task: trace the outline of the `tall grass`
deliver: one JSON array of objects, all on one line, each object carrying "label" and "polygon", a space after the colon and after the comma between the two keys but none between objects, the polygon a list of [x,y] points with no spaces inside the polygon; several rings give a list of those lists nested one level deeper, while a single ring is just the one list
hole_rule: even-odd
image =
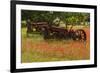
[{"label": "tall grass", "polygon": [[43,35],[36,33],[31,34],[31,36],[29,37],[26,36],[26,30],[27,30],[26,28],[22,28],[21,34],[22,36],[22,40],[21,57],[22,63],[33,62],[41,62],[56,61],[66,61],[79,60],[83,60],[90,59],[90,44],[89,37],[90,39],[89,33],[89,31],[90,33],[89,28],[85,28],[85,30],[87,34],[88,39],[86,45],[86,47],[84,47],[84,43],[78,41],[68,40],[54,40],[56,39],[45,40],[43,39]]}]

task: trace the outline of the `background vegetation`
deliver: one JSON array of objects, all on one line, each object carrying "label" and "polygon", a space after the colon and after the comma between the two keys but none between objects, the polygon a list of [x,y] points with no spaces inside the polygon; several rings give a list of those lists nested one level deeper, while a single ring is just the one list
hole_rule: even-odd
[{"label": "background vegetation", "polygon": [[22,21],[23,25],[21,26],[25,26],[25,21],[28,19],[30,19],[34,22],[45,22],[43,21],[48,22],[48,24],[52,26],[53,25],[59,26],[58,22],[59,24],[61,21],[64,25],[65,23],[66,28],[68,24],[69,26],[70,24],[73,25],[89,25],[90,19],[90,14],[88,13],[74,12],[63,12],[49,11],[36,11],[26,10],[22,10],[21,14],[22,13],[21,15],[22,19],[23,23]]}]

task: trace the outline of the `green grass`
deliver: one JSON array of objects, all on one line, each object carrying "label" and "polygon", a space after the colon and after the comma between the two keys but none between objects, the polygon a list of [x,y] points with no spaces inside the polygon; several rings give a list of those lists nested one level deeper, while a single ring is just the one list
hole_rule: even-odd
[{"label": "green grass", "polygon": [[[82,60],[89,59],[89,50],[86,50],[85,54],[83,53],[84,49],[82,47],[82,49],[78,47],[77,48],[73,47],[73,43],[71,47],[73,48],[64,48],[60,49],[52,48],[53,45],[53,47],[61,45],[63,45],[59,47],[66,47],[67,44],[67,46],[70,45],[73,41],[74,40],[69,40],[65,41],[67,40],[62,40],[50,39],[45,41],[43,38],[43,35],[42,35],[37,32],[32,33],[34,34],[30,34],[30,37],[27,37],[26,31],[28,30],[26,28],[22,28],[21,30],[22,34],[21,32],[22,37],[21,35],[22,39],[22,46],[21,61],[22,63],[37,62],[42,62],[57,61],[64,61],[68,60],[66,61],[71,60],[69,61],[74,60]],[[51,48],[49,48],[46,50],[47,49],[43,47],[39,48],[38,49],[38,44],[40,43],[43,44],[43,42],[46,42],[47,45],[48,43]],[[33,47],[36,43],[37,47],[36,45],[37,48],[33,48]],[[62,53],[62,49],[63,51],[65,53]],[[28,44],[28,48],[27,46]],[[45,44],[44,46],[46,46]],[[81,54],[82,52],[82,56]],[[85,55],[87,56],[84,56]]]},{"label": "green grass", "polygon": [[[22,62],[43,62],[52,61],[56,61],[61,60],[61,58],[53,57],[47,56],[47,54],[45,55],[41,53],[34,51],[36,52],[29,53],[31,54],[27,53],[23,53],[22,60]],[[64,59],[62,59],[62,60],[63,60]]]}]

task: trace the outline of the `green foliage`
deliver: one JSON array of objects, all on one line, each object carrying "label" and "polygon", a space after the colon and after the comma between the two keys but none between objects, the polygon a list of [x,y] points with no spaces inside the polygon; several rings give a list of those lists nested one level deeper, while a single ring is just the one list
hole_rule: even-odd
[{"label": "green foliage", "polygon": [[26,27],[26,21],[22,21],[21,24],[22,26],[20,27]]},{"label": "green foliage", "polygon": [[59,20],[62,21],[63,21],[67,27],[68,24],[80,25],[83,21],[83,25],[85,25],[86,22],[90,22],[90,14],[88,13],[72,12],[63,12],[49,11],[38,11],[26,10],[22,10],[21,13],[22,17],[21,15],[23,21],[24,20],[30,19],[34,22],[43,22],[41,21],[45,22],[45,21],[49,23],[49,25],[54,25],[53,21],[57,18],[61,19]]}]

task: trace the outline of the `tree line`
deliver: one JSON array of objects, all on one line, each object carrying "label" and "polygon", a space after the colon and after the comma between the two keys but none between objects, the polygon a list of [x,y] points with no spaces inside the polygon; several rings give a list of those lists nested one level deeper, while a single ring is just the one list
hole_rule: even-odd
[{"label": "tree line", "polygon": [[61,21],[63,21],[66,26],[71,24],[72,25],[85,25],[86,22],[90,22],[90,14],[89,13],[75,12],[64,12],[50,11],[41,11],[27,10],[22,10],[21,13],[21,20],[23,21],[27,21],[25,20],[29,19],[34,22],[48,22],[49,25],[54,25],[54,21],[56,21],[58,23]]}]

